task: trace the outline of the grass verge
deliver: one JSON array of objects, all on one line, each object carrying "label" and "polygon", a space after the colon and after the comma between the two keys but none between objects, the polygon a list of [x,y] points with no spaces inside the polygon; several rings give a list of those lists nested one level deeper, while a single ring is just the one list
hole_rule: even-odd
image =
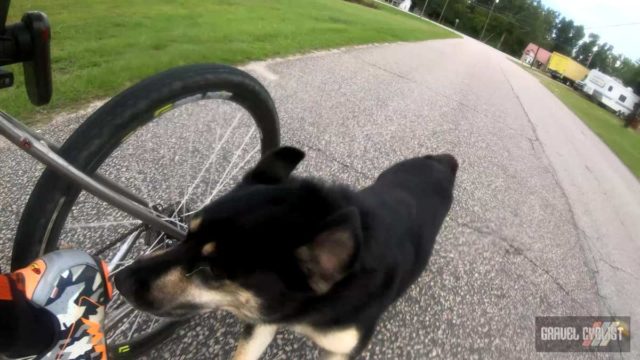
[{"label": "grass verge", "polygon": [[314,50],[378,42],[413,41],[456,37],[451,32],[388,7],[373,9],[341,0],[223,0],[213,1],[185,0],[178,2],[171,0],[97,0],[87,1],[65,0],[24,0],[13,2],[10,12],[10,20],[16,20],[27,10],[40,10],[48,14],[52,25],[52,46],[54,93],[51,105],[36,109],[28,102],[21,76],[22,68],[13,66],[17,86],[0,92],[1,109],[21,118],[27,123],[43,122],[53,112],[87,103],[92,100],[111,96],[141,79],[159,71],[181,64],[211,62],[234,64]]},{"label": "grass verge", "polygon": [[640,180],[640,134],[631,129],[624,128],[622,120],[617,117],[613,114],[590,101],[579,93],[539,72],[525,67],[525,69],[536,75],[539,80],[570,109],[595,133],[604,141],[607,145],[635,175]]}]

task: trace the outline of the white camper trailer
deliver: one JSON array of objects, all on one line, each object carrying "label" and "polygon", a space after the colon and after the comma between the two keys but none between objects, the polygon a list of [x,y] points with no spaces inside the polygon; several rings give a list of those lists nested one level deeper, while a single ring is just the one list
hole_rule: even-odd
[{"label": "white camper trailer", "polygon": [[410,10],[412,3],[412,1],[410,0],[392,0],[391,3],[393,5],[404,11],[408,12]]},{"label": "white camper trailer", "polygon": [[609,76],[597,70],[591,70],[586,78],[583,80],[584,84],[582,91],[591,96],[596,101],[602,104],[616,113],[621,116],[625,116],[633,111],[635,103],[640,102],[640,97],[634,93],[632,88],[628,88],[618,79]]}]

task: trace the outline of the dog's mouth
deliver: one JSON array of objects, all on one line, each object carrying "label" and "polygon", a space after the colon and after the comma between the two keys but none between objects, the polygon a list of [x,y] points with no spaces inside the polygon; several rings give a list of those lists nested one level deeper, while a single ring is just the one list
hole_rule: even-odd
[{"label": "dog's mouth", "polygon": [[219,310],[228,312],[245,321],[256,321],[257,318],[255,314],[246,312],[241,306],[218,306],[213,308],[209,308],[191,304],[182,304],[163,309],[148,308],[131,301],[126,301],[137,310],[143,312],[150,314],[156,317],[178,320],[186,319],[197,315]]},{"label": "dog's mouth", "polygon": [[168,318],[178,320],[189,318],[196,315],[207,312],[209,310],[201,309],[196,311],[183,309],[172,309],[170,310],[156,313],[153,315],[164,318]]},{"label": "dog's mouth", "polygon": [[209,310],[195,304],[191,304],[185,303],[161,308],[159,307],[151,306],[150,303],[141,303],[135,299],[129,296],[123,296],[126,303],[136,310],[145,313],[147,313],[156,317],[178,319],[186,318],[209,311]]},{"label": "dog's mouth", "polygon": [[178,320],[187,318],[203,313],[210,311],[212,309],[206,309],[202,307],[194,305],[188,304],[183,304],[175,306],[170,308],[164,309],[152,309],[140,306],[134,303],[130,302],[128,303],[139,311],[145,312],[157,317],[173,319]]}]

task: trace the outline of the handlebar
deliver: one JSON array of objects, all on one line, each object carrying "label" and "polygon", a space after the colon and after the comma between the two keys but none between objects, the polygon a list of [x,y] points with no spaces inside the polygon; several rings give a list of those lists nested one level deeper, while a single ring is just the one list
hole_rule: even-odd
[{"label": "handlebar", "polygon": [[3,34],[5,29],[6,20],[7,20],[9,6],[10,4],[10,0],[0,0],[0,34]]},{"label": "handlebar", "polygon": [[21,62],[27,60],[29,57],[30,39],[22,23],[16,23],[5,28],[5,32],[0,37],[0,66],[8,65]]},{"label": "handlebar", "polygon": [[11,36],[5,35],[0,35],[0,66],[9,65],[15,63],[17,58],[18,53],[15,39]]},{"label": "handlebar", "polygon": [[[47,16],[41,12],[28,12],[24,14],[20,22],[5,26],[10,0],[0,0],[0,66],[22,63],[24,69],[25,85],[30,101],[37,106],[49,103],[52,95],[52,83],[50,49],[50,26]],[[12,81],[5,81],[0,81],[0,86],[6,87],[12,85]],[[1,70],[0,74],[11,74]]]},{"label": "handlebar", "polygon": [[10,0],[0,0],[0,66],[12,64],[17,57],[17,51],[16,40],[13,35],[13,31],[7,31],[6,24],[10,2]]}]

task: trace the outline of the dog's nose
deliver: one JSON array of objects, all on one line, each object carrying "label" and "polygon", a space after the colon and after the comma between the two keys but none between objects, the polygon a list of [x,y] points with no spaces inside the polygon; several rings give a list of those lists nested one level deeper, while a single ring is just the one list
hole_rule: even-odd
[{"label": "dog's nose", "polygon": [[436,156],[439,160],[449,168],[454,175],[457,171],[459,166],[458,162],[454,156],[450,154],[441,154]]},{"label": "dog's nose", "polygon": [[114,284],[116,288],[125,298],[129,297],[133,292],[134,288],[132,278],[130,274],[129,268],[124,268],[117,273],[114,277]]},{"label": "dog's nose", "polygon": [[126,300],[130,303],[135,304],[136,307],[144,310],[153,309],[155,305],[149,296],[150,282],[144,271],[136,267],[136,264],[127,266],[114,275],[114,283],[115,287]]},{"label": "dog's nose", "polygon": [[146,293],[149,288],[149,280],[147,274],[143,269],[139,269],[135,263],[120,270],[114,277],[114,284],[117,290],[126,298],[130,300],[139,300],[140,294]]}]

